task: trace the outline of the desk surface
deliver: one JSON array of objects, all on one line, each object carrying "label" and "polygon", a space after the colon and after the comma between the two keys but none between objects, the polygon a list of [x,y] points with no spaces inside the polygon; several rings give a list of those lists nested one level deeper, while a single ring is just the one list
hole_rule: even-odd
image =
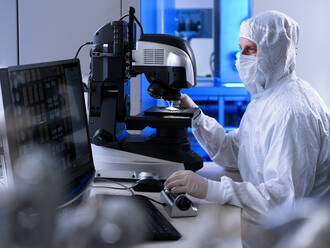
[{"label": "desk surface", "polygon": [[211,243],[224,244],[220,247],[226,247],[230,248],[241,247],[240,218],[240,209],[234,207],[205,203],[198,204],[199,213],[197,217],[181,218],[169,218],[166,213],[162,208],[157,207],[162,213],[182,235],[181,239],[177,241],[157,242],[149,242],[136,247],[156,247],[169,247],[173,248],[178,247],[182,248],[201,247],[210,247]]},{"label": "desk surface", "polygon": [[[161,205],[155,204],[155,205],[160,211],[173,225],[182,235],[182,239],[176,241],[147,242],[134,247],[143,248],[162,248],[169,247],[174,248],[178,247],[182,248],[207,247],[236,248],[241,248],[241,209],[236,207],[216,204],[194,198],[192,198],[193,202],[197,204],[199,212],[197,217],[181,218],[170,218]],[[203,168],[197,173],[211,179],[214,179],[224,170],[213,163],[205,163]],[[105,188],[93,188],[91,194],[118,194],[118,190],[116,191]],[[143,193],[146,195],[158,201],[161,195],[158,193]],[[95,183],[95,185],[108,186],[112,183],[103,183]],[[119,194],[130,194],[124,191]]]},{"label": "desk surface", "polygon": [[[143,248],[151,247],[156,248],[169,247],[173,248],[178,247],[182,248],[189,247],[220,247],[213,244],[219,244],[223,248],[231,248],[242,247],[241,242],[241,210],[236,207],[216,204],[194,198],[192,198],[193,202],[197,203],[199,213],[197,217],[179,218],[169,218],[162,206],[155,204],[155,205],[160,211],[173,225],[182,235],[182,239],[176,241],[147,242],[134,247]],[[198,173],[209,178],[222,171],[221,167],[219,167],[212,163],[207,163]],[[98,188],[94,188],[92,194],[110,194],[114,192],[108,189]],[[156,200],[159,200],[160,194],[158,193],[142,193]],[[95,185],[106,185],[112,183],[105,183],[98,183]]]}]

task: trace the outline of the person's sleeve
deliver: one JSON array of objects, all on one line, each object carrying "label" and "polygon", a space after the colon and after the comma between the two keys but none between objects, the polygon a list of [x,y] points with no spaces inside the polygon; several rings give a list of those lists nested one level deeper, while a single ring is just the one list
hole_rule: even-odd
[{"label": "person's sleeve", "polygon": [[213,161],[218,164],[226,168],[230,168],[237,169],[238,143],[238,129],[232,131],[227,134],[224,129],[215,119],[210,117],[206,115],[201,112],[199,116],[192,121],[192,131],[195,137],[199,143],[208,154]]},{"label": "person's sleeve", "polygon": [[307,196],[311,192],[314,182],[319,150],[320,149],[319,138],[319,132],[316,122],[304,116],[291,114],[289,117],[285,118],[278,126],[273,129],[274,131],[268,134],[269,141],[267,154],[264,160],[263,174],[259,176],[264,177],[264,182],[256,186],[250,182],[233,182],[229,177],[222,177],[220,182],[208,180],[208,191],[206,199],[210,201],[214,201],[223,204],[227,203],[233,205],[243,208],[252,216],[257,217],[268,212],[272,208],[282,206],[289,208],[293,207],[295,198]]}]

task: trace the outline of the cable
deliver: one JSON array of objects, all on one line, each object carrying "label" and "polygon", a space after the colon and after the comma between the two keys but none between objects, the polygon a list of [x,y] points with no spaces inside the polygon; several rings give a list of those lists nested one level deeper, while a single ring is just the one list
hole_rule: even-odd
[{"label": "cable", "polygon": [[137,183],[136,183],[133,185],[129,187],[123,184],[111,179],[104,177],[98,177],[94,179],[94,182],[109,182],[117,184],[121,186],[126,189],[130,189],[137,185]]},{"label": "cable", "polygon": [[133,188],[136,184],[133,184],[135,185],[129,187],[121,183],[111,179],[103,177],[98,177],[94,179],[94,182],[110,182],[118,185],[122,187],[122,188],[119,189],[127,189],[125,190]]},{"label": "cable", "polygon": [[131,196],[134,196],[135,195],[133,191],[130,189],[126,188],[122,188],[107,186],[98,186],[94,185],[91,187],[96,188],[104,188],[108,189],[121,190],[129,190],[131,194]]},{"label": "cable", "polygon": [[140,196],[145,198],[151,201],[163,206],[167,206],[167,204],[165,203],[160,202],[151,198],[144,195],[139,195],[141,194],[137,195],[134,196]]},{"label": "cable", "polygon": [[128,14],[126,14],[122,16],[119,20],[120,21],[124,19],[126,17],[130,15]]},{"label": "cable", "polygon": [[88,42],[84,43],[84,44],[80,46],[74,58],[76,59],[78,56],[80,51],[84,46],[88,45],[92,45],[94,43],[92,42]]},{"label": "cable", "polygon": [[167,206],[167,204],[165,203],[160,202],[144,195],[136,195],[132,189],[130,188],[132,187],[125,187],[121,188],[108,186],[98,186],[94,185],[91,187],[96,188],[104,188],[118,190],[129,190],[131,192],[131,196],[140,196],[145,198],[151,201],[163,206]]},{"label": "cable", "polygon": [[[82,48],[87,45],[91,45],[94,43],[92,42],[87,42],[85,43],[79,47],[79,48],[74,58],[77,59],[79,53]],[[89,90],[88,86],[84,83],[81,84],[83,84],[84,92],[89,92]]]},{"label": "cable", "polygon": [[[139,27],[141,32],[141,37],[144,33],[144,31],[142,26],[138,19],[137,20],[136,16],[134,16],[134,20],[135,20]],[[124,19],[124,18],[129,16],[129,14],[126,14],[124,15],[119,19],[120,21]]]},{"label": "cable", "polygon": [[141,24],[138,19],[134,16],[134,18],[140,28],[141,34],[140,36],[143,36],[144,33],[143,28]]},{"label": "cable", "polygon": [[122,188],[106,186],[102,187],[104,186],[92,186],[98,188],[104,187],[102,188],[109,188],[119,190],[129,190],[133,196],[134,195],[135,195],[134,191],[131,189],[136,185],[138,184],[131,185],[133,186],[128,187],[125,185],[116,181],[106,178],[99,177],[94,179],[94,182],[110,182],[118,185],[122,187]]},{"label": "cable", "polygon": [[116,181],[107,178],[103,178],[99,177],[94,179],[94,182],[100,181],[101,182],[109,182],[120,185],[121,187],[122,188],[117,187],[105,186],[100,186],[94,185],[91,187],[96,188],[106,188],[118,190],[128,190],[130,191],[132,196],[140,196],[146,198],[151,201],[161,205],[163,206],[167,206],[167,204],[165,203],[160,202],[144,195],[136,195],[132,189],[134,187],[139,183],[136,183],[133,185],[129,187],[128,187],[125,185]]}]

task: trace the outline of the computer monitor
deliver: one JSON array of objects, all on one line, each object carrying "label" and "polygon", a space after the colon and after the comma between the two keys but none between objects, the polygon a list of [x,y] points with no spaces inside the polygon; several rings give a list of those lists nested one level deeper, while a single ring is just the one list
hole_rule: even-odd
[{"label": "computer monitor", "polygon": [[61,204],[65,205],[82,195],[94,177],[94,167],[88,133],[87,120],[79,59],[68,60],[10,67],[0,69],[0,79],[2,98],[0,105],[3,109],[3,144],[4,162],[3,169],[8,185],[14,185],[20,183],[14,174],[19,162],[19,158],[39,147],[46,149],[50,159],[56,164],[60,172],[64,174],[66,179],[65,194]]}]

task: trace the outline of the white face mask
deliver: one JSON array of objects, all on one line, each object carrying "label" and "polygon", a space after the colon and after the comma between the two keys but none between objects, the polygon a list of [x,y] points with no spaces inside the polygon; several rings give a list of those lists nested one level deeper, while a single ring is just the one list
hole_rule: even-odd
[{"label": "white face mask", "polygon": [[255,56],[251,56],[245,55],[240,54],[237,60],[236,61],[236,67],[239,73],[239,75],[244,84],[247,84],[254,79],[257,71],[257,59]]},{"label": "white face mask", "polygon": [[244,85],[248,91],[252,94],[256,93],[258,88],[263,84],[264,78],[258,70],[258,64],[257,59],[255,56],[251,56],[245,55],[240,54],[239,57],[236,62],[236,67],[239,73],[239,75]]}]

